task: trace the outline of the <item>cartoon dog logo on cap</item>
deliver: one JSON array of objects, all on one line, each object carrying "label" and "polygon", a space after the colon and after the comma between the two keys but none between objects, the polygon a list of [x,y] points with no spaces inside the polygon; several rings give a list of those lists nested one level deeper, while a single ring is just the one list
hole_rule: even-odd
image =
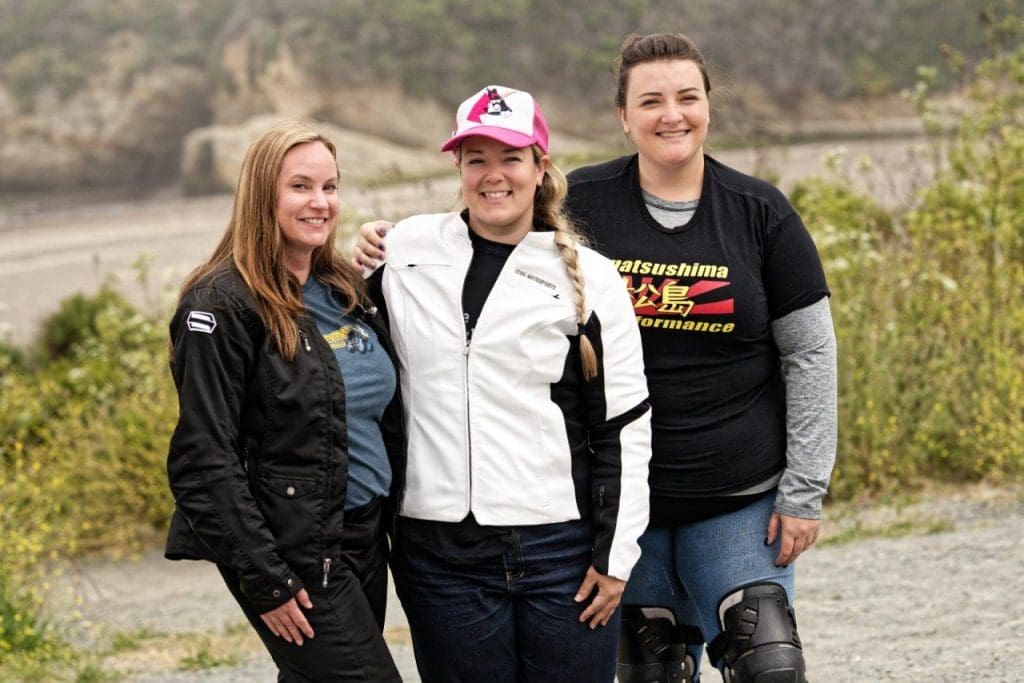
[{"label": "cartoon dog logo on cap", "polygon": [[475,104],[467,118],[472,121],[481,122],[481,115],[496,116],[507,116],[511,115],[512,111],[503,98],[500,96],[495,88],[487,88],[485,92]]}]

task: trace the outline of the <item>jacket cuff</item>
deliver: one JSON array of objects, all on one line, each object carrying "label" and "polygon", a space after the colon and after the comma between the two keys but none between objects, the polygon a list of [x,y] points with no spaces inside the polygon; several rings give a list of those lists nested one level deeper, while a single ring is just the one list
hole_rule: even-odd
[{"label": "jacket cuff", "polygon": [[296,574],[289,572],[274,582],[262,585],[255,591],[244,591],[251,604],[259,614],[264,614],[282,605],[304,588],[303,584]]}]

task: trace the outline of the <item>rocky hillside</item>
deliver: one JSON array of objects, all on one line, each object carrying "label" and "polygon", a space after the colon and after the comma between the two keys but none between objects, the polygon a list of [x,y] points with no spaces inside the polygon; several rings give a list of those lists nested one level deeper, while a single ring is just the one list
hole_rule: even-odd
[{"label": "rocky hillside", "polygon": [[436,160],[423,160],[450,129],[450,109],[463,95],[490,81],[513,84],[541,93],[556,129],[586,138],[620,142],[610,105],[612,85],[608,66],[622,37],[632,30],[681,30],[695,37],[712,63],[715,93],[726,93],[716,104],[716,130],[747,135],[790,133],[815,120],[887,114],[869,106],[913,83],[918,63],[939,61],[939,44],[950,43],[971,57],[983,42],[979,13],[989,0],[943,0],[940,13],[932,0],[801,0],[765,0],[755,21],[742,0],[695,0],[689,3],[607,0],[520,0],[500,4],[453,0],[365,3],[361,0],[293,0],[286,6],[273,0],[37,0],[0,3],[0,191],[47,189],[57,177],[62,187],[131,187],[169,184],[180,178],[190,192],[220,191],[228,185],[240,152],[255,133],[276,118],[302,114],[344,129],[345,164],[353,177],[376,178],[427,173]]}]

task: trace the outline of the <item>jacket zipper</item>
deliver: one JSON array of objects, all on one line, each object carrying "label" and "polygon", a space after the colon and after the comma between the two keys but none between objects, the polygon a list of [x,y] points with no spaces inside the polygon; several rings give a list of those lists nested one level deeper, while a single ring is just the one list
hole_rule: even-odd
[{"label": "jacket zipper", "polygon": [[323,574],[322,587],[325,588],[328,586],[328,580],[331,564],[332,562],[331,558],[325,558],[323,562]]},{"label": "jacket zipper", "polygon": [[[332,562],[331,558],[325,557],[323,561],[323,571],[322,588],[328,587],[330,569]],[[313,351],[310,340],[306,333],[300,329],[299,333],[305,349],[308,353]],[[328,464],[326,470],[326,482],[329,487],[333,474],[333,464],[328,458]],[[325,366],[324,360],[321,354],[316,355],[322,367],[325,372],[325,376],[329,376],[330,372],[329,368]],[[327,513],[325,509],[324,518],[326,520]],[[330,383],[328,380],[328,387]]]},{"label": "jacket zipper", "polygon": [[472,512],[472,441],[470,423],[470,400],[469,393],[470,389],[469,376],[469,363],[470,339],[467,339],[464,349],[465,369],[464,379],[465,395],[465,423],[467,450],[467,511]]}]

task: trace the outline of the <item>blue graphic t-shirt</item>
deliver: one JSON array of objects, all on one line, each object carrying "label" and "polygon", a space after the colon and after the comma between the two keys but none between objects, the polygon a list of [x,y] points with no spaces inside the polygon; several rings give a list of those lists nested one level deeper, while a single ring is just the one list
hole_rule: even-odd
[{"label": "blue graphic t-shirt", "polygon": [[333,349],[344,380],[349,448],[348,486],[345,507],[346,511],[362,506],[388,494],[392,478],[392,474],[380,429],[380,423],[385,409],[393,397],[396,389],[396,374],[391,360],[380,346],[375,331],[354,316],[345,314],[339,295],[310,276],[303,289],[304,303],[328,345]]}]

